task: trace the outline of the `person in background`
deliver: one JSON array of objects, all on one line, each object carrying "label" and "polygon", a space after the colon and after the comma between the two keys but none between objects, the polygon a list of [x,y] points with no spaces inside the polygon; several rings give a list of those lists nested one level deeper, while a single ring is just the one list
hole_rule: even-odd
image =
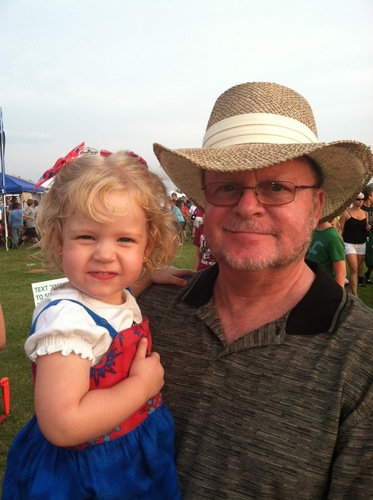
[{"label": "person in background", "polygon": [[197,247],[195,260],[193,270],[197,271],[208,268],[216,263],[216,260],[212,254],[210,249],[208,247],[204,233],[204,226],[202,223],[198,228],[196,232],[195,236],[193,240],[193,244]]},{"label": "person in background", "polygon": [[5,242],[5,223],[3,219],[3,210],[4,208],[2,204],[0,207],[0,244],[4,244]]},{"label": "person in background", "polygon": [[24,209],[22,209],[20,203],[16,202],[13,209],[8,214],[8,223],[10,228],[11,234],[11,247],[17,249],[19,248],[21,242],[21,238],[23,226]]},{"label": "person in background", "polygon": [[4,317],[2,307],[0,302],[0,350],[4,349],[4,348],[6,344],[6,330]]},{"label": "person in background", "polygon": [[348,287],[351,294],[358,295],[357,291],[358,287],[364,287],[363,270],[366,247],[367,234],[371,227],[368,221],[368,213],[361,209],[364,199],[363,193],[359,192],[354,198],[351,206],[342,213],[340,220],[340,231],[344,243],[346,260],[349,268],[349,282]]},{"label": "person in background", "polygon": [[22,241],[30,241],[35,245],[39,240],[36,231],[36,220],[34,210],[34,199],[28,199],[26,203],[27,203],[27,207],[24,211],[23,217],[24,219],[24,223],[26,230],[24,236],[22,237]]},{"label": "person in background", "polygon": [[35,199],[34,201],[34,205],[33,207],[35,219],[36,219],[38,213],[39,207],[39,201]]},{"label": "person in background", "polygon": [[148,321],[143,317],[135,299],[128,287],[142,275],[164,267],[173,258],[177,242],[171,215],[163,210],[168,198],[162,181],[148,169],[143,159],[130,151],[104,156],[82,155],[60,167],[52,186],[43,198],[37,220],[41,252],[49,266],[63,272],[69,282],[56,289],[35,308],[30,335],[25,344],[26,353],[33,363],[35,388],[35,415],[17,435],[10,448],[3,484],[2,500],[41,499],[159,499],[172,500],[180,498],[174,462],[174,432],[172,418],[160,392],[164,382],[164,371],[158,354],[153,351]]},{"label": "person in background", "polygon": [[17,197],[18,196],[11,196],[13,197],[9,198],[9,202],[8,206],[10,210],[14,210],[15,208],[16,203],[20,202],[19,201]]},{"label": "person in background", "polygon": [[364,201],[361,209],[368,213],[368,221],[371,228],[368,233],[367,238],[365,255],[364,260],[366,267],[366,271],[364,274],[364,282],[367,284],[373,284],[370,278],[373,268],[373,234],[372,230],[373,224],[373,184],[368,184],[363,190],[364,197]]},{"label": "person in background", "polygon": [[192,276],[186,288],[152,285],[141,293],[138,302],[152,324],[152,332],[167,375],[167,384],[163,391],[173,415],[176,429],[176,463],[184,500],[223,498],[246,499],[367,499],[373,490],[373,311],[339,285],[317,264],[304,259],[318,221],[331,220],[343,211],[373,175],[373,158],[369,147],[357,141],[319,142],[311,106],[300,94],[282,85],[264,82],[248,82],[229,88],[217,99],[209,119],[201,148],[174,150],[155,143],[154,151],[164,170],[178,188],[204,210],[204,230],[209,246],[218,263]]},{"label": "person in background", "polygon": [[193,224],[196,217],[196,208],[197,208],[194,204],[194,203],[189,200],[190,201],[189,210],[189,226],[191,234],[191,238],[192,240],[194,236],[193,229]]},{"label": "person in background", "polygon": [[172,197],[170,200],[170,209],[171,213],[175,216],[175,226],[179,241],[180,248],[183,244],[183,236],[184,218],[180,209],[176,204],[175,200]]},{"label": "person in background", "polygon": [[333,277],[340,286],[344,287],[346,276],[346,267],[343,241],[340,235],[333,225],[328,221],[319,223],[312,235],[312,240],[308,251],[306,255],[308,259],[319,263],[331,277]]},{"label": "person in background", "polygon": [[194,210],[191,218],[192,220],[192,238],[194,239],[196,232],[200,225],[203,224],[203,213],[201,209],[197,207],[194,207]]},{"label": "person in background", "polygon": [[187,240],[186,227],[189,222],[189,209],[187,208],[185,199],[181,198],[176,202],[176,205],[180,210],[183,216],[182,227],[183,242]]}]

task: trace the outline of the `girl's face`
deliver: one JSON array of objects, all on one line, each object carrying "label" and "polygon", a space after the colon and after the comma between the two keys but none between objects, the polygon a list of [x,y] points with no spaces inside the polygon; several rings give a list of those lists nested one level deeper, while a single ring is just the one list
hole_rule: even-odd
[{"label": "girl's face", "polygon": [[120,304],[124,303],[123,294],[123,289],[129,286],[141,275],[145,258],[149,255],[147,247],[148,240],[145,215],[138,205],[123,192],[113,192],[108,197],[108,201],[113,205],[121,209],[126,208],[126,215],[110,215],[110,222],[101,223],[88,218],[72,214],[65,221],[62,234],[63,240],[61,249],[63,270],[65,275],[73,286],[88,295],[94,298],[110,304]]}]

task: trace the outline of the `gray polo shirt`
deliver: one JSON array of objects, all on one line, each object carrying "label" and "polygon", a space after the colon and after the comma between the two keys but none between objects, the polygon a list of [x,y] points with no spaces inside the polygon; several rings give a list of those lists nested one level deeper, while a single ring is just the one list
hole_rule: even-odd
[{"label": "gray polo shirt", "polygon": [[349,295],[315,264],[308,263],[318,274],[308,293],[289,314],[246,335],[227,347],[223,331],[212,300],[213,285],[219,270],[218,265],[194,275],[186,289],[169,286],[151,286],[138,300],[143,312],[150,319],[155,351],[159,352],[165,369],[165,385],[162,391],[174,417],[176,430],[176,461],[182,491],[186,499],[332,499],[373,499],[373,311],[355,297]]}]

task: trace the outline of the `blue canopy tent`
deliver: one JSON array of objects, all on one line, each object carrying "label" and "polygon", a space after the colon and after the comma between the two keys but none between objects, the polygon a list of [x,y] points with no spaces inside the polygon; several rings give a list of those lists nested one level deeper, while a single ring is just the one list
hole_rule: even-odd
[{"label": "blue canopy tent", "polygon": [[24,180],[20,178],[5,174],[4,176],[5,184],[4,186],[5,194],[18,194],[26,192],[27,193],[37,192],[40,193],[46,190],[42,187],[37,188],[39,189],[35,189],[35,184],[31,182]]}]

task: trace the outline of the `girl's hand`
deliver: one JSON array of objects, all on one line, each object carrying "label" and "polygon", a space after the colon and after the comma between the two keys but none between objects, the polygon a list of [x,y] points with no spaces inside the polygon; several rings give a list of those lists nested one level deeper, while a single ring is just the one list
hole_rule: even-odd
[{"label": "girl's hand", "polygon": [[154,352],[147,356],[147,347],[148,343],[147,339],[144,337],[140,339],[136,354],[133,360],[129,373],[129,378],[136,377],[139,383],[144,390],[145,400],[149,399],[160,391],[164,383],[164,370],[160,362],[160,357],[158,353]]}]

